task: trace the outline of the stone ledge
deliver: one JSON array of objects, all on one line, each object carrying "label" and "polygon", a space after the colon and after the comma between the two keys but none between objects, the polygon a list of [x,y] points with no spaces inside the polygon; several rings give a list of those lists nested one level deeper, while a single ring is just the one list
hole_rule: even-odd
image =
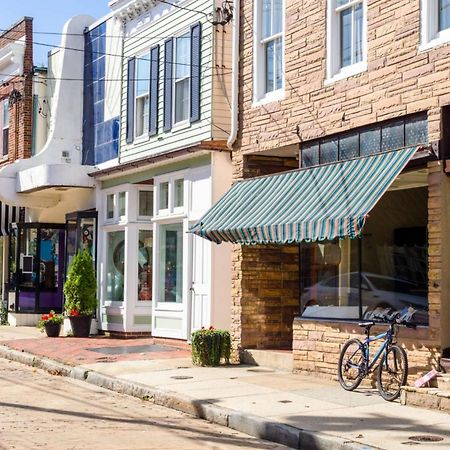
[{"label": "stone ledge", "polygon": [[437,388],[417,388],[409,386],[402,387],[402,390],[400,400],[402,405],[411,406],[415,406],[450,413],[450,391],[445,390],[441,390]]}]

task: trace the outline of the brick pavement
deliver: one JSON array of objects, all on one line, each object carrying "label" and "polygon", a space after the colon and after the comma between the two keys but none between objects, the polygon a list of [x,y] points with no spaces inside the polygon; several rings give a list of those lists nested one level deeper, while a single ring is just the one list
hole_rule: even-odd
[{"label": "brick pavement", "polygon": [[[99,362],[112,362],[136,360],[148,360],[180,358],[185,358],[190,357],[190,351],[188,345],[184,343],[173,343],[169,346],[165,340],[160,340],[152,338],[126,339],[128,340],[115,339],[105,336],[100,337],[80,338],[69,337],[49,338],[45,337],[34,339],[2,340],[0,344],[16,350],[28,352],[74,366],[81,364],[89,364]],[[118,354],[105,354],[92,349],[104,349],[110,348],[114,351],[113,347],[119,347],[125,351],[125,348],[138,347],[137,352]],[[156,351],[140,351],[141,346],[149,346],[157,343]]]}]

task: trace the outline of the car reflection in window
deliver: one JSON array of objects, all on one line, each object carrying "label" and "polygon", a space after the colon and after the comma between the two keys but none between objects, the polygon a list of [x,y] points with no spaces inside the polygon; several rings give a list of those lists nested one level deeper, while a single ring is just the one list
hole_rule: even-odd
[{"label": "car reflection in window", "polygon": [[[407,308],[412,308],[416,311],[411,316],[411,320],[419,324],[428,324],[428,304],[426,288],[398,278],[363,272],[361,276],[361,295],[363,319],[369,319],[381,311],[389,310],[401,311]],[[326,318],[328,313],[330,318],[341,318],[356,319],[360,317],[356,312],[359,308],[359,286],[360,274],[355,272],[330,277],[304,289],[301,299],[304,317],[317,317]],[[316,310],[322,307],[327,307],[327,312]],[[348,314],[344,311],[348,308]],[[336,311],[337,307],[341,311]]]}]

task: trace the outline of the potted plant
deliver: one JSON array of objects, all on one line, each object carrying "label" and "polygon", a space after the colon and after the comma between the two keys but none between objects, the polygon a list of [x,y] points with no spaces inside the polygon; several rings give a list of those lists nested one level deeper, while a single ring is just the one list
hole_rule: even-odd
[{"label": "potted plant", "polygon": [[58,314],[52,310],[47,314],[42,314],[41,318],[38,323],[38,327],[43,331],[45,331],[48,337],[58,337],[60,333],[61,327],[62,321],[63,323],[63,318],[62,314]]},{"label": "potted plant", "polygon": [[92,318],[97,306],[96,292],[97,288],[96,277],[92,258],[88,250],[84,249],[82,252],[78,252],[74,257],[68,273],[67,280],[64,286],[65,304],[65,309],[70,321],[74,337],[89,337]]},{"label": "potted plant", "polygon": [[203,328],[192,333],[192,338],[191,342],[192,346],[192,358],[193,364],[203,366],[219,366],[222,358],[228,365],[231,351],[231,339],[228,331],[218,330],[211,326],[207,329]]}]

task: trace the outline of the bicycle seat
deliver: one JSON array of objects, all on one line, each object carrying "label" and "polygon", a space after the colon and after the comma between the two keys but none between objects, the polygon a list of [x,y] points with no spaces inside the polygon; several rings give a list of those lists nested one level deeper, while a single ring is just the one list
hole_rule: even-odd
[{"label": "bicycle seat", "polygon": [[358,324],[361,327],[369,328],[370,327],[376,324],[374,323],[376,322],[370,321],[372,322],[362,322]]}]

